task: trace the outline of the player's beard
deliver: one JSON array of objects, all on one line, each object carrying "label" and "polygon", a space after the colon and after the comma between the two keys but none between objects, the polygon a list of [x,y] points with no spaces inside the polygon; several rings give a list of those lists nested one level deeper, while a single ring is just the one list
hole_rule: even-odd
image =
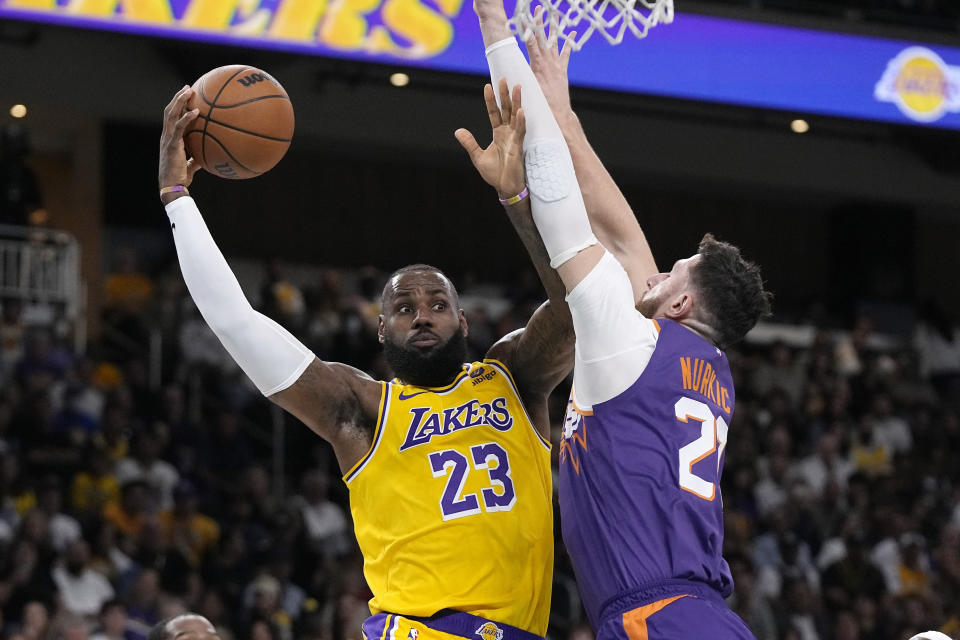
[{"label": "player's beard", "polygon": [[466,337],[462,329],[458,328],[448,341],[425,350],[395,342],[387,337],[384,342],[384,357],[398,379],[408,384],[425,387],[439,387],[450,383],[460,371],[466,358],[467,350]]}]

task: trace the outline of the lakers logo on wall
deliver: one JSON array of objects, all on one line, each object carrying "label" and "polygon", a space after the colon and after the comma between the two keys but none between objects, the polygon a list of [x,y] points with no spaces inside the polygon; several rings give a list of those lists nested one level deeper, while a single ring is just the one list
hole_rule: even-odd
[{"label": "lakers logo on wall", "polygon": [[874,94],[877,101],[892,102],[908,117],[919,122],[931,122],[940,118],[946,113],[960,111],[960,67],[949,66],[934,52],[924,47],[909,47],[888,62],[887,68],[875,88]]}]

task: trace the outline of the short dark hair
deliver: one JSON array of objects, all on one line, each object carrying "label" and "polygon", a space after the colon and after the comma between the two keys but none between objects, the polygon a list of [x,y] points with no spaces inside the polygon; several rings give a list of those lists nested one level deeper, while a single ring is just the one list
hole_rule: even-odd
[{"label": "short dark hair", "polygon": [[714,329],[717,346],[724,349],[742,339],[759,320],[770,315],[772,294],[765,290],[759,267],[741,256],[739,248],[718,240],[708,232],[700,242],[698,252],[701,258],[692,271],[692,279],[702,302],[703,320]]},{"label": "short dark hair", "polygon": [[162,620],[153,626],[149,631],[146,640],[166,640],[168,635],[167,625],[175,618],[169,617]]},{"label": "short dark hair", "polygon": [[101,605],[100,611],[100,615],[104,615],[110,610],[114,608],[118,608],[123,609],[126,613],[127,609],[126,604],[121,600],[117,598],[113,598],[106,601]]},{"label": "short dark hair", "polygon": [[459,307],[459,295],[451,279],[440,269],[434,266],[423,263],[415,263],[399,268],[389,275],[384,285],[381,296],[381,303],[386,299],[387,288],[390,283],[396,277],[407,273],[427,271],[435,272],[441,276],[449,283],[455,302]]}]

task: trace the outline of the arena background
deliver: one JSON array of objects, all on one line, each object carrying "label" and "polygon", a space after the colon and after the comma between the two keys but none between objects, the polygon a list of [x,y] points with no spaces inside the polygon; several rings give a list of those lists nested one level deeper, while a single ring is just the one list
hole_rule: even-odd
[{"label": "arena background", "polygon": [[[292,151],[274,171],[256,180],[230,183],[202,173],[191,187],[217,240],[256,303],[283,317],[283,300],[269,300],[272,285],[289,280],[307,305],[289,318],[326,355],[384,374],[356,297],[371,303],[383,272],[410,262],[431,262],[449,272],[468,298],[479,331],[473,349],[519,322],[538,294],[522,251],[489,188],[480,181],[451,134],[460,125],[486,137],[483,77],[0,19],[0,123],[25,127],[32,147],[24,163],[37,177],[45,213],[32,227],[68,230],[80,241],[85,310],[69,327],[41,313],[6,318],[0,420],[4,459],[20,461],[2,480],[5,519],[0,577],[4,637],[80,640],[103,624],[96,614],[64,604],[62,587],[39,578],[67,556],[69,545],[51,546],[50,533],[27,531],[43,492],[64,491],[60,513],[77,519],[129,615],[128,638],[176,607],[204,608],[229,632],[238,638],[353,638],[365,595],[349,539],[286,541],[301,554],[280,559],[311,566],[287,568],[311,603],[293,612],[257,600],[258,589],[291,584],[271,554],[251,551],[246,573],[239,569],[229,543],[248,529],[232,506],[271,497],[271,515],[258,514],[271,547],[282,547],[283,510],[310,491],[309,468],[321,468],[334,505],[346,504],[327,451],[300,425],[271,411],[216,356],[193,359],[167,222],[155,193],[161,111],[176,90],[216,65],[242,63],[266,68],[288,88],[298,117]],[[924,348],[947,350],[930,335],[960,315],[960,132],[931,126],[881,123],[574,88],[572,100],[591,141],[633,205],[662,267],[692,252],[705,230],[736,243],[761,264],[776,301],[774,318],[736,352],[740,419],[727,458],[724,490],[730,550],[745,595],[735,605],[761,638],[902,638],[922,628],[942,628],[960,638],[960,484],[949,454],[960,441],[957,413],[960,340],[954,332],[945,370],[931,371]],[[122,550],[134,563],[121,572],[98,536],[109,517],[71,505],[70,489],[93,457],[94,443],[112,418],[132,448],[154,436],[185,486],[220,526],[217,539],[172,578],[157,562],[177,546],[170,538],[148,550],[139,530]],[[959,46],[960,15],[951,3],[922,0],[847,2],[684,2],[680,11]],[[246,442],[245,462],[217,479],[187,463],[184,450],[212,453],[233,420]],[[833,494],[820,485],[808,504],[792,492],[822,448],[833,446],[849,465]],[[553,638],[587,634],[560,545]],[[827,578],[835,540],[864,547],[886,580],[880,590],[867,589],[867,568]],[[126,306],[108,294],[110,278],[128,267],[152,283],[149,295]],[[758,503],[757,488],[774,482],[789,497],[794,510],[786,525]],[[75,397],[97,397],[79,436],[65,388]],[[43,601],[53,622],[39,631],[25,621],[26,602]],[[768,463],[787,438],[788,480],[771,481]],[[17,579],[18,558],[32,545],[39,561],[26,583]],[[268,483],[267,490],[224,486],[230,473]],[[160,577],[150,605],[139,582],[152,566]],[[623,58],[624,73],[642,73],[657,60]],[[310,321],[326,312],[342,316],[315,336]],[[897,445],[891,415],[907,426],[911,446]],[[3,222],[23,223],[32,212],[6,206]],[[289,276],[268,278],[265,264],[280,258]],[[837,509],[862,514],[857,524],[839,525]],[[16,121],[7,111],[15,102],[28,106],[27,117]],[[409,86],[391,87],[390,74],[409,72]],[[186,405],[177,424],[171,418],[173,395]],[[799,116],[812,128],[800,136],[788,127]],[[820,528],[814,534],[803,520],[809,507]],[[154,494],[153,513],[170,506]],[[14,174],[7,148],[4,179]]]}]

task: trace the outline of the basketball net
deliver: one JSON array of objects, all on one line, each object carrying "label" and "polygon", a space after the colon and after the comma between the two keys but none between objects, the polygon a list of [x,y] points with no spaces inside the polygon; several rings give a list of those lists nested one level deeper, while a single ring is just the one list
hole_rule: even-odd
[{"label": "basketball net", "polygon": [[546,26],[539,21],[536,10],[531,0],[517,0],[513,17],[507,21],[511,30],[522,38],[528,30],[542,35],[547,26],[547,43],[552,47],[561,37],[575,51],[580,49],[594,32],[599,32],[612,45],[620,44],[628,30],[638,39],[646,36],[649,29],[661,23],[668,24],[673,21],[673,0],[539,0],[538,5],[543,6],[546,17]]}]

